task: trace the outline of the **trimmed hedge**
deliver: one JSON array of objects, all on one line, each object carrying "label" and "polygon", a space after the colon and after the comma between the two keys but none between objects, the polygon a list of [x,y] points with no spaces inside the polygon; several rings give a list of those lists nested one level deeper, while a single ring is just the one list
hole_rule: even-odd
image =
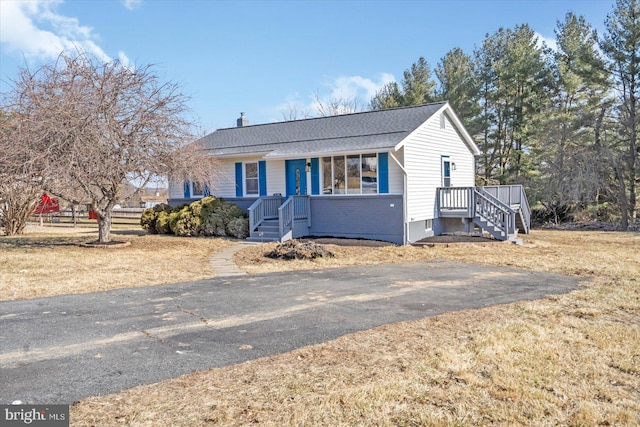
[{"label": "trimmed hedge", "polygon": [[184,205],[173,209],[164,203],[143,211],[141,218],[141,226],[150,233],[169,234],[174,234],[178,236],[230,236],[240,238],[246,238],[249,234],[249,222],[243,210],[234,204],[212,196],[208,196],[189,205]]}]

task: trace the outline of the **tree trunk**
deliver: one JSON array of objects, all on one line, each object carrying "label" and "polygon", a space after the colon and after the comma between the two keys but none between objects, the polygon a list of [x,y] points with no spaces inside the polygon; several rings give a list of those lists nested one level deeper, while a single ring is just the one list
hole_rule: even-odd
[{"label": "tree trunk", "polygon": [[624,175],[620,169],[621,168],[615,167],[616,175],[619,182],[619,199],[621,214],[621,226],[624,231],[628,230],[629,222],[629,209],[626,191],[626,187],[625,182]]},{"label": "tree trunk", "polygon": [[110,243],[110,235],[112,219],[112,215],[110,210],[103,215],[98,215],[98,233],[99,231],[98,240],[99,243]]},{"label": "tree trunk", "polygon": [[2,223],[5,234],[9,236],[23,234],[28,219],[37,205],[39,201],[38,193],[34,191],[30,191],[29,187],[16,184],[9,192],[5,194],[5,198],[2,202],[6,205],[2,210]]},{"label": "tree trunk", "polygon": [[77,225],[77,208],[76,204],[72,203],[71,206],[71,210],[73,226],[75,228]]}]

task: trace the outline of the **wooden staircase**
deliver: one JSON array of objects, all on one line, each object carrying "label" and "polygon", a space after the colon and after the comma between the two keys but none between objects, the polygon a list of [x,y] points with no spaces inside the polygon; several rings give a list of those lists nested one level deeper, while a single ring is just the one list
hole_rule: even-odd
[{"label": "wooden staircase", "polygon": [[528,235],[530,228],[530,211],[528,202],[522,186],[488,186],[486,187],[451,187],[438,189],[438,212],[440,217],[454,217],[463,218],[474,224],[497,240],[510,241],[517,243],[523,242],[518,237],[519,231]]},{"label": "wooden staircase", "polygon": [[279,196],[272,196],[258,198],[248,209],[250,228],[250,237],[246,240],[254,242],[271,242],[276,241],[280,242],[288,240],[292,238],[307,234],[310,224],[310,201],[309,196],[293,196],[286,198]]},{"label": "wooden staircase", "polygon": [[279,223],[278,219],[269,219],[263,221],[251,234],[249,238],[247,238],[248,241],[257,242],[272,242],[280,240],[279,229]]}]

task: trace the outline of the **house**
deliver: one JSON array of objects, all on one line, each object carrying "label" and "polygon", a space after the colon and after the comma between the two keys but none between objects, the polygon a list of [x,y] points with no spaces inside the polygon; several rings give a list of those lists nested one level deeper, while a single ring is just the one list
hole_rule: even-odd
[{"label": "house", "polygon": [[242,112],[235,128],[220,129],[200,139],[206,150],[219,161],[222,174],[211,189],[193,182],[170,182],[169,203],[175,206],[196,200],[210,193],[240,206],[249,214],[251,239],[256,241],[283,240],[305,236],[326,236],[371,239],[408,244],[430,236],[456,232],[471,232],[477,227],[502,240],[516,240],[518,231],[528,233],[530,212],[522,186],[475,187],[475,156],[479,154],[478,148],[448,103],[440,102],[417,106],[257,125],[250,125]]}]

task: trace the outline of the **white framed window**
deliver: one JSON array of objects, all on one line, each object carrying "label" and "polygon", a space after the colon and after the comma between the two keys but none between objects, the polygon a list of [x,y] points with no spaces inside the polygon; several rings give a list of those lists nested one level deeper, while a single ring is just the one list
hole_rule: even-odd
[{"label": "white framed window", "polygon": [[378,161],[377,154],[372,153],[370,154],[363,154],[361,157],[361,172],[362,194],[378,194]]},{"label": "white framed window", "polygon": [[245,163],[245,195],[258,195],[259,193],[258,162],[253,162],[251,163]]},{"label": "white framed window", "polygon": [[204,185],[200,183],[196,182],[192,182],[192,197],[200,197],[204,196]]},{"label": "white framed window", "polygon": [[433,227],[432,223],[432,219],[428,219],[426,220],[425,221],[425,231],[431,231]]},{"label": "white framed window", "polygon": [[321,186],[323,195],[360,194],[378,194],[378,158],[376,153],[326,157],[321,158]]},{"label": "white framed window", "polygon": [[346,184],[347,194],[361,194],[361,184],[360,155],[350,155],[346,157],[346,172],[347,180]]}]

